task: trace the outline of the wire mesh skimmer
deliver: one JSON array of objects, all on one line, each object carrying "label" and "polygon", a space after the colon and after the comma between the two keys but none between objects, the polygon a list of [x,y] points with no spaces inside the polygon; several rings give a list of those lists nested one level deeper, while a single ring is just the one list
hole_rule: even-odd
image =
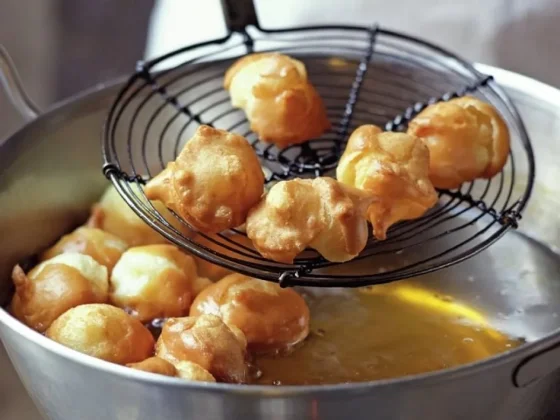
[{"label": "wire mesh skimmer", "polygon": [[[149,62],[141,62],[114,102],[106,123],[103,140],[104,172],[128,204],[141,218],[173,243],[206,260],[245,274],[287,285],[350,287],[378,284],[431,272],[460,262],[483,250],[512,228],[516,228],[533,186],[534,160],[531,145],[521,119],[511,102],[491,77],[480,73],[472,65],[444,49],[418,39],[379,27],[327,26],[274,30],[265,30],[259,26],[252,8],[235,10],[225,4],[230,33],[223,38],[184,48]],[[262,258],[253,248],[242,230],[233,230],[200,240],[184,236],[152,206],[140,187],[172,161],[201,123],[241,134],[247,138],[261,159],[268,186],[279,180],[333,174],[349,134],[359,125],[372,123],[394,131],[405,130],[409,121],[429,104],[466,94],[475,95],[493,104],[508,122],[512,138],[512,147],[508,162],[502,172],[491,180],[479,180],[463,185],[457,190],[439,190],[439,204],[419,219],[400,223],[390,228],[386,241],[377,241],[371,236],[364,251],[352,262],[341,264],[330,263],[313,251],[306,251],[289,266]],[[278,51],[297,57],[306,64],[309,76],[327,106],[333,129],[320,138],[282,150],[261,142],[250,129],[244,113],[230,105],[229,95],[222,87],[224,73],[236,58],[249,52]]]}]

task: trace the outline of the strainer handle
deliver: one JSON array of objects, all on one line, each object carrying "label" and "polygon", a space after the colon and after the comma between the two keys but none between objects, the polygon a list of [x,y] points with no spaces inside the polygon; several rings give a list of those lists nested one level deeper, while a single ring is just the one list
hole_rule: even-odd
[{"label": "strainer handle", "polygon": [[0,44],[0,83],[4,88],[10,100],[18,112],[28,121],[35,119],[40,113],[39,109],[36,106],[29,98],[24,90],[20,79],[13,63],[6,49]]},{"label": "strainer handle", "polygon": [[237,31],[244,31],[245,28],[250,25],[259,27],[254,0],[221,0],[226,26],[230,32]]}]

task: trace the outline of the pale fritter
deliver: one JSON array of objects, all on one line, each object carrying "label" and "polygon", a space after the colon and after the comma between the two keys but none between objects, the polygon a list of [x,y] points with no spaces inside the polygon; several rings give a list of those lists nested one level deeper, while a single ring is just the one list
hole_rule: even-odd
[{"label": "pale fritter", "polygon": [[154,338],[148,329],[121,309],[107,304],[87,304],[78,306],[69,310],[55,320],[46,332],[47,337],[76,351],[107,361],[124,365],[139,362],[146,359],[152,355],[154,350]]},{"label": "pale fritter", "polygon": [[149,199],[160,200],[200,231],[208,233],[214,233],[239,226],[244,222],[250,208],[258,202],[264,190],[264,177],[257,155],[244,137],[235,134],[202,125],[187,143],[175,161],[168,164],[165,170],[151,180],[146,187],[146,193]]},{"label": "pale fritter", "polygon": [[387,230],[391,225],[399,221],[418,218],[437,203],[437,194],[428,176],[430,157],[429,150],[420,139],[408,134],[384,132],[374,125],[364,125],[355,130],[350,137],[345,151],[337,167],[337,179],[347,185],[358,188],[371,194],[375,199],[368,209],[368,217],[373,226],[375,237],[381,240],[385,239]]},{"label": "pale fritter", "polygon": [[107,301],[109,288],[107,268],[98,263],[91,256],[75,253],[65,253],[45,261],[34,268],[26,275],[20,266],[16,265],[13,270],[12,277],[16,290],[11,302],[10,309],[15,317],[30,327],[40,332],[44,332],[52,323],[56,319],[67,310],[82,304],[91,303],[103,303]]},{"label": "pale fritter", "polygon": [[249,277],[239,274],[231,274],[205,289],[194,301],[191,307],[190,315],[212,314],[220,317],[226,324],[238,327],[244,334],[247,340],[249,350],[253,352],[271,352],[287,350],[305,339],[309,331],[309,309],[303,298],[294,289],[282,288],[277,284]]},{"label": "pale fritter", "polygon": [[198,317],[170,318],[165,322],[160,336],[156,344],[156,355],[168,361],[177,367],[179,362],[184,361],[195,363],[205,369],[218,381],[233,383],[243,383],[247,381],[246,347],[247,343],[242,332],[234,326],[227,326],[219,317],[212,315],[202,315]]},{"label": "pale fritter", "polygon": [[150,245],[131,248],[124,253],[113,270],[110,280],[111,287],[110,300],[113,304],[129,311],[136,318],[144,322],[158,318],[187,316],[193,298],[202,288],[210,284],[209,280],[198,276],[196,264],[193,258],[172,245]]},{"label": "pale fritter", "polygon": [[434,104],[429,106],[410,122],[408,132],[423,139],[430,151],[430,178],[436,187],[448,189],[458,188],[463,182],[469,182],[479,178],[489,179],[501,171],[507,160],[510,148],[510,136],[508,128],[504,120],[493,106],[474,97],[468,96]]},{"label": "pale fritter", "polygon": [[277,183],[250,213],[246,223],[247,234],[258,252],[265,257],[279,262],[292,263],[295,257],[307,247],[313,248],[329,261],[342,262],[350,260],[359,254],[367,244],[368,232],[366,218],[366,212],[372,201],[371,195],[327,177],[321,177],[313,179],[294,179]]},{"label": "pale fritter", "polygon": [[224,87],[229,91],[233,106],[244,110],[252,128],[262,141],[276,144],[280,148],[306,141],[321,135],[331,127],[324,105],[317,91],[308,80],[305,65],[300,61],[279,53],[260,53],[245,56],[234,63],[225,74]]}]

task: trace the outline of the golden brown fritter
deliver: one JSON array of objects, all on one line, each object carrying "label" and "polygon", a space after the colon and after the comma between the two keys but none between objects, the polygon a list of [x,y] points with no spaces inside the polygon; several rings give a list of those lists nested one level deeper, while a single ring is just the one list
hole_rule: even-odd
[{"label": "golden brown fritter", "polygon": [[410,122],[408,133],[421,138],[430,150],[430,178],[435,187],[450,189],[457,188],[464,182],[469,182],[479,178],[489,179],[501,171],[507,160],[510,148],[510,137],[508,128],[504,120],[493,106],[474,97],[467,96],[430,105]]},{"label": "golden brown fritter", "polygon": [[150,200],[160,200],[197,229],[206,233],[215,233],[241,225],[245,220],[249,209],[259,201],[264,189],[264,177],[257,155],[244,137],[204,125],[199,127],[194,135],[187,143],[175,161],[168,164],[165,170],[151,180],[146,187],[146,194]]},{"label": "golden brown fritter", "polygon": [[347,186],[331,178],[321,177],[313,179],[294,179],[277,183],[250,213],[246,224],[247,234],[258,252],[265,257],[279,262],[292,263],[295,257],[307,247],[313,248],[329,261],[342,262],[350,260],[359,254],[367,244],[368,232],[366,217],[366,212],[372,200],[371,195],[357,189]]},{"label": "golden brown fritter", "polygon": [[208,382],[217,382],[213,375],[201,366],[195,363],[187,361],[178,361],[175,365],[177,372],[177,377],[187,380],[191,381]]},{"label": "golden brown fritter", "polygon": [[358,188],[369,193],[375,198],[368,210],[368,217],[373,226],[374,234],[380,240],[385,239],[387,230],[391,225],[399,221],[418,218],[437,203],[437,194],[428,176],[430,157],[428,149],[420,139],[408,134],[385,132],[373,125],[363,125],[355,130],[350,137],[344,153],[339,162],[337,169],[337,179],[347,185]]},{"label": "golden brown fritter", "polygon": [[103,303],[107,301],[109,288],[107,268],[98,263],[91,256],[75,253],[65,253],[45,261],[35,267],[26,275],[20,266],[16,265],[13,270],[12,277],[16,290],[11,302],[10,309],[15,317],[30,327],[40,332],[44,332],[58,317],[68,310],[79,305],[89,303]]},{"label": "golden brown fritter", "polygon": [[121,309],[107,304],[87,304],[78,306],[69,310],[55,320],[46,332],[47,337],[65,346],[85,354],[114,363],[124,365],[139,362],[146,359],[152,355],[154,350],[154,338],[148,329]]},{"label": "golden brown fritter", "polygon": [[191,381],[211,382],[215,382],[215,378],[206,370],[196,363],[185,361],[176,362],[175,365],[159,357],[155,356],[138,363],[127,364],[127,367],[134,369],[166,376],[175,377]]},{"label": "golden brown fritter", "polygon": [[224,87],[229,91],[233,106],[244,110],[252,128],[262,141],[273,143],[282,148],[289,145],[301,143],[321,135],[331,127],[323,102],[315,88],[308,80],[305,65],[300,61],[279,53],[259,53],[245,56],[234,63],[225,74]]},{"label": "golden brown fritter", "polygon": [[233,325],[239,328],[246,336],[249,352],[272,352],[286,350],[304,340],[309,333],[309,310],[305,301],[294,289],[282,288],[277,284],[256,279],[239,274],[231,274],[207,288],[196,298],[191,307],[190,316],[198,316],[204,314],[212,314],[218,316],[228,325]]},{"label": "golden brown fritter", "polygon": [[219,317],[212,315],[202,315],[198,317],[169,318],[165,323],[156,345],[156,355],[168,361],[176,366],[178,362],[185,361],[195,363],[205,369],[218,381],[233,383],[243,383],[247,381],[246,349],[247,343],[242,332],[234,326],[227,326]]}]

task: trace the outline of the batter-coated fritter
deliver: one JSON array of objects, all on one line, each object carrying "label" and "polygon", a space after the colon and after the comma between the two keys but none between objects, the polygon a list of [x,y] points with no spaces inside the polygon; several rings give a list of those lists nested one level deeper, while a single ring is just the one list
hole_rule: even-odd
[{"label": "batter-coated fritter", "polygon": [[245,56],[233,64],[226,73],[223,86],[229,91],[233,106],[244,110],[252,128],[262,141],[273,143],[282,148],[289,145],[301,143],[321,135],[331,127],[323,102],[313,85],[309,82],[304,64],[300,61],[279,53],[259,53]]},{"label": "batter-coated fritter", "polygon": [[215,233],[241,225],[245,220],[249,209],[259,201],[264,189],[264,176],[257,155],[244,137],[235,134],[205,126],[200,126],[195,134],[187,143],[175,161],[168,164],[165,170],[151,180],[146,187],[146,194],[150,200],[160,200],[200,231],[207,233]]},{"label": "batter-coated fritter", "polygon": [[342,262],[350,260],[359,254],[367,244],[368,232],[366,217],[366,212],[372,201],[371,195],[327,177],[321,177],[313,179],[294,179],[277,183],[250,213],[246,225],[247,234],[258,252],[265,257],[279,262],[292,263],[295,257],[307,247],[313,248],[329,261]]},{"label": "batter-coated fritter", "polygon": [[408,133],[421,138],[430,149],[430,178],[435,187],[449,189],[458,188],[462,183],[472,181],[478,178],[489,179],[499,173],[506,163],[510,149],[510,136],[508,128],[504,120],[493,106],[474,97],[468,96],[434,104],[428,107],[410,122]]},{"label": "batter-coated fritter", "polygon": [[429,150],[419,138],[402,133],[385,132],[373,125],[365,125],[356,129],[351,135],[344,153],[337,168],[337,179],[345,184],[362,190],[369,193],[376,199],[368,208],[368,217],[373,226],[374,235],[381,240],[385,239],[387,230],[391,225],[399,221],[418,218],[437,203],[437,194],[428,176],[430,157]]}]

